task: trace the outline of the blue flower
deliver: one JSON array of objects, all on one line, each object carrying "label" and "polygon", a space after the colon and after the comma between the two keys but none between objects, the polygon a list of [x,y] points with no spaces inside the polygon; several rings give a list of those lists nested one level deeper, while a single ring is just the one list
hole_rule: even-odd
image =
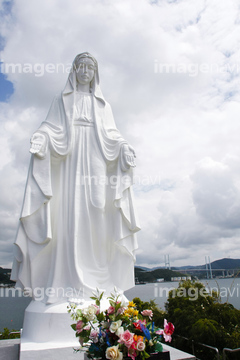
[{"label": "blue flower", "polygon": [[141,329],[145,336],[148,341],[149,339],[150,341],[151,337],[149,330],[142,324],[140,324]]}]

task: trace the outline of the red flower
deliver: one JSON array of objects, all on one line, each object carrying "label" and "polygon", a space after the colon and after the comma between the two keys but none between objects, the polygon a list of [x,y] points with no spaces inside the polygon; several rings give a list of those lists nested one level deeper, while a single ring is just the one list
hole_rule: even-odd
[{"label": "red flower", "polygon": [[170,322],[167,323],[167,321],[164,325],[164,331],[166,335],[172,335],[174,331],[174,325]]},{"label": "red flower", "polygon": [[145,326],[146,326],[146,320],[139,320],[133,323],[133,324],[136,329],[141,330],[141,324]]}]

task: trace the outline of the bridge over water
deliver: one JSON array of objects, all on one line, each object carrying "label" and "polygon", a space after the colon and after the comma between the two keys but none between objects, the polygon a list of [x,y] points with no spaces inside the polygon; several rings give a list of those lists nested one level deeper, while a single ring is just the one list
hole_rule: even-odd
[{"label": "bridge over water", "polygon": [[171,269],[174,271],[184,273],[203,272],[204,272],[207,274],[207,278],[212,278],[212,273],[215,272],[222,272],[222,277],[232,277],[240,273],[240,270],[238,269],[225,269],[227,268],[221,269],[216,269],[210,268],[212,269],[206,268],[200,268],[202,269],[196,268],[190,268],[182,269],[182,268],[177,270],[175,269]]}]

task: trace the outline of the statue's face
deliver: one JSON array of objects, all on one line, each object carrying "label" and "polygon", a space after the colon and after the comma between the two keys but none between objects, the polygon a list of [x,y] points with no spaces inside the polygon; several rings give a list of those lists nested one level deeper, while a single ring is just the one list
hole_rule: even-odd
[{"label": "statue's face", "polygon": [[87,58],[84,58],[80,59],[76,68],[76,74],[77,80],[80,84],[84,85],[89,84],[92,80],[94,76],[95,68],[95,66],[92,60],[91,59],[86,57]]}]

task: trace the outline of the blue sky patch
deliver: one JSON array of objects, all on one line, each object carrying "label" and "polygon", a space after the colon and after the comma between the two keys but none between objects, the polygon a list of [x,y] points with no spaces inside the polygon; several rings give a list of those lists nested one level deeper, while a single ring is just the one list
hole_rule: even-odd
[{"label": "blue sky patch", "polygon": [[8,101],[8,100],[13,93],[14,92],[14,88],[12,82],[8,81],[6,77],[3,73],[0,73],[0,102],[4,102]]},{"label": "blue sky patch", "polygon": [[[7,80],[6,75],[4,75],[1,71],[1,65],[3,61],[1,57],[0,58],[0,102],[7,102],[10,97],[13,94],[14,90],[13,84],[9,81]],[[0,17],[2,17],[6,16],[11,13],[12,8],[13,4],[13,1],[3,1],[2,6],[2,10],[0,10]],[[5,43],[5,38],[0,35],[0,51],[4,49]]]}]

